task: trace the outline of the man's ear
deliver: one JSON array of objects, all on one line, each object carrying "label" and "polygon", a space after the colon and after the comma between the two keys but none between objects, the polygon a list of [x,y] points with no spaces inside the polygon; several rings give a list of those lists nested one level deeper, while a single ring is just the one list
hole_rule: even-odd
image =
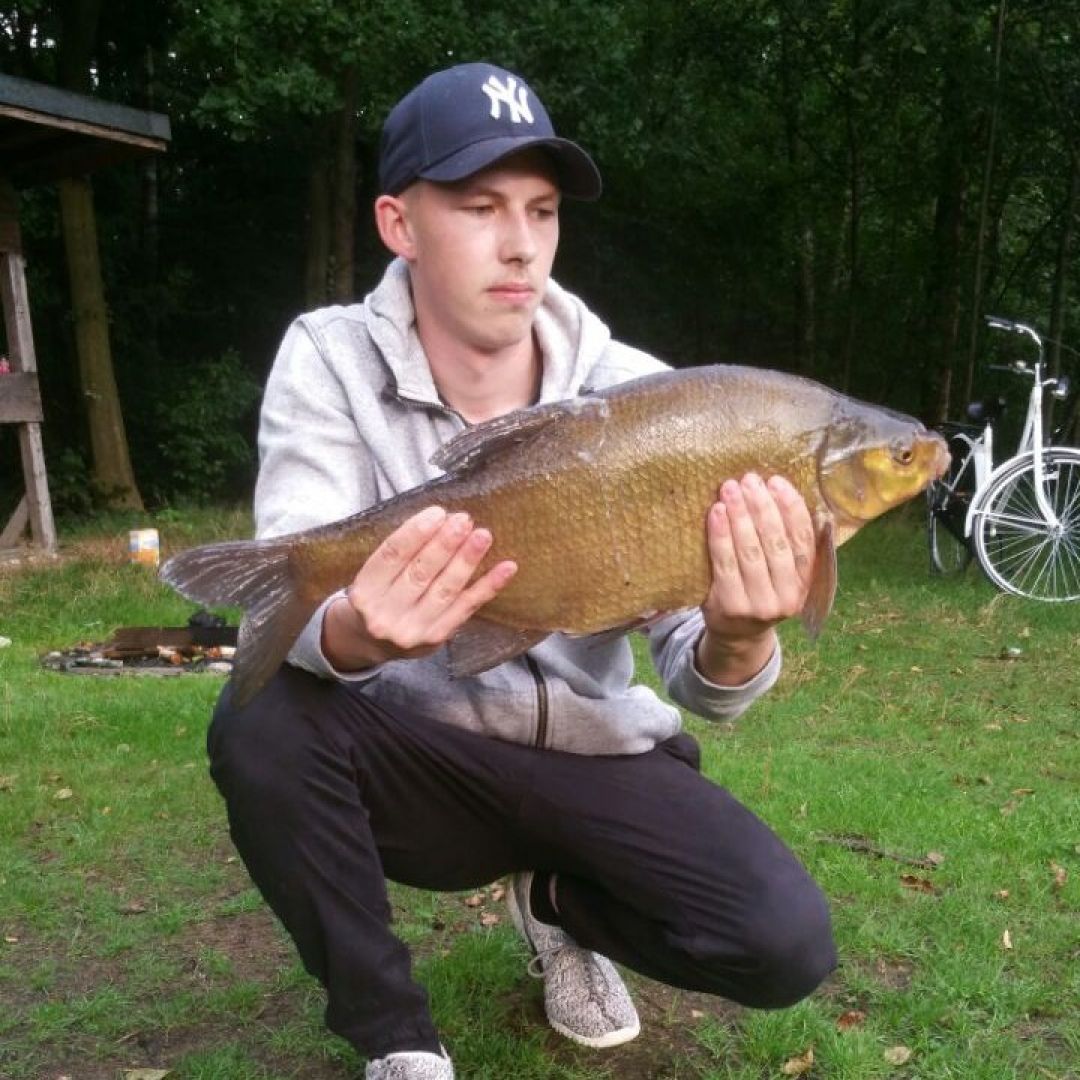
[{"label": "man's ear", "polygon": [[409,205],[403,197],[384,195],[379,195],[374,204],[374,211],[377,228],[383,243],[391,252],[409,261],[415,260],[416,248],[409,216]]}]

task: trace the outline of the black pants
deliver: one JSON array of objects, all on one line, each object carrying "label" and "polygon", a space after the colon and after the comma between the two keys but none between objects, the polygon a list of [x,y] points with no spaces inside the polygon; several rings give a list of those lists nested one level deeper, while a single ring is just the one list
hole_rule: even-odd
[{"label": "black pants", "polygon": [[408,949],[391,933],[385,879],[434,890],[470,889],[519,869],[558,872],[557,897],[562,924],[578,943],[668,985],[717,994],[756,1008],[788,1006],[810,993],[836,965],[826,900],[792,854],[769,829],[724,790],[699,774],[697,742],[684,733],[644,755],[589,757],[502,742],[446,725],[386,714],[355,687],[325,682],[287,665],[252,703],[238,712],[225,689],[209,732],[211,772],[227,803],[232,838],[255,883],[292,936],[307,969],[327,987],[327,1026],[370,1057],[431,1043],[436,1038],[425,993],[412,979]]}]

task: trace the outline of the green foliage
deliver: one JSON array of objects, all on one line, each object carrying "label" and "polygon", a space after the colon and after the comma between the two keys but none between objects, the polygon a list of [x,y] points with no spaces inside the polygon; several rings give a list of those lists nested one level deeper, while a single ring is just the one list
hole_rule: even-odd
[{"label": "green foliage", "polygon": [[250,436],[253,408],[260,398],[261,386],[244,367],[233,349],[212,360],[181,369],[171,380],[169,396],[157,403],[150,428],[142,436],[153,441],[146,446],[148,460],[135,462],[142,489],[156,502],[180,501],[202,503],[245,489],[250,483],[254,459]]},{"label": "green foliage", "polygon": [[49,459],[49,490],[54,512],[57,517],[76,517],[88,514],[96,508],[89,468],[83,456],[71,446],[65,446]]}]

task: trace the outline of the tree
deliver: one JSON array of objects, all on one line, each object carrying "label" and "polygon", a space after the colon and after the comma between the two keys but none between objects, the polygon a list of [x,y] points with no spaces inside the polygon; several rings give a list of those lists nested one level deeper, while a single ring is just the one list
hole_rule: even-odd
[{"label": "tree", "polygon": [[[117,508],[140,509],[144,508],[132,469],[121,405],[113,365],[91,182],[85,175],[60,179],[58,187],[71,293],[81,386],[90,437],[95,488],[106,504]],[[69,89],[84,93],[91,90],[90,70],[95,51],[100,0],[67,0],[61,7],[60,44],[58,58],[59,83]]]}]

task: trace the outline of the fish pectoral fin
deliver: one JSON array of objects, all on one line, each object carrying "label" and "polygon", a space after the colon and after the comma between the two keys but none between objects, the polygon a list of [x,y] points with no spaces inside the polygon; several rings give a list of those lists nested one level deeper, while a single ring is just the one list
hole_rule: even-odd
[{"label": "fish pectoral fin", "polygon": [[431,458],[431,463],[445,472],[461,472],[481,463],[493,454],[508,446],[520,446],[535,439],[552,425],[567,416],[589,414],[606,417],[609,409],[606,399],[587,398],[548,403],[519,410],[476,425],[461,432],[439,448]]},{"label": "fish pectoral fin", "polygon": [[832,518],[826,518],[819,526],[813,576],[807,598],[801,613],[801,619],[809,637],[813,640],[817,638],[833,606],[837,585],[837,561]]},{"label": "fish pectoral fin", "polygon": [[537,631],[507,626],[479,617],[472,617],[448,643],[449,665],[451,675],[455,678],[478,674],[516,657],[543,640],[549,635],[549,631]]}]

